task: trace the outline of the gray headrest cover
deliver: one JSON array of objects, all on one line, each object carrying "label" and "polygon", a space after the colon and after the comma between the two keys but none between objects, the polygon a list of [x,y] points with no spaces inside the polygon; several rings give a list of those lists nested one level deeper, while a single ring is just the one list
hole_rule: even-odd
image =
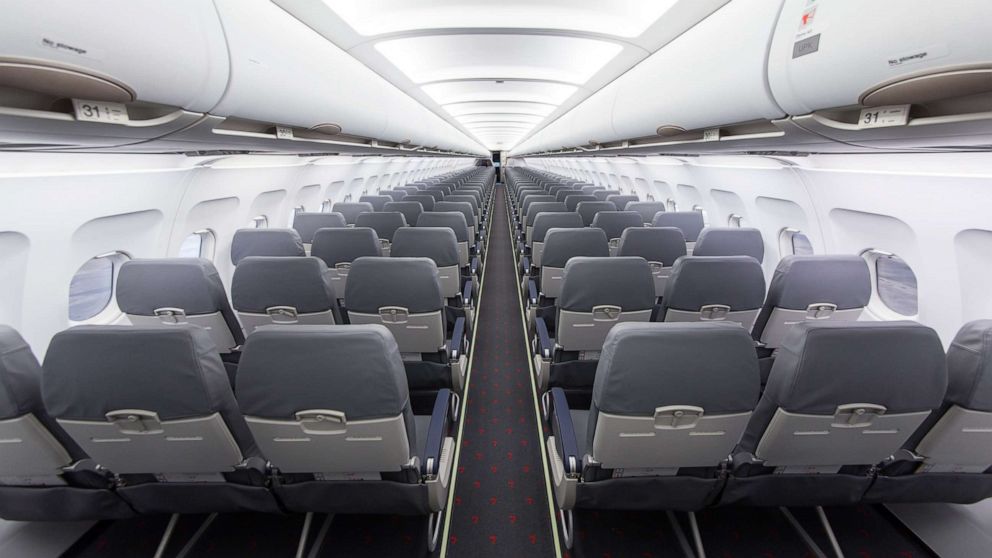
[{"label": "gray headrest cover", "polygon": [[538,194],[529,194],[525,196],[522,201],[521,207],[523,214],[527,214],[531,205],[537,203],[556,202],[554,196],[550,196],[543,193]]},{"label": "gray headrest cover", "polygon": [[419,203],[424,211],[433,211],[436,199],[430,195],[412,195],[406,197],[401,203],[409,204],[410,203]]},{"label": "gray headrest cover", "polygon": [[411,313],[423,313],[441,310],[444,306],[436,263],[427,258],[364,257],[356,259],[352,264],[346,289],[347,310],[362,313],[378,313],[380,307],[398,306],[407,308]]},{"label": "gray headrest cover", "polygon": [[0,420],[12,419],[28,413],[44,412],[40,394],[41,368],[31,349],[21,336],[11,327],[0,324]]},{"label": "gray headrest cover", "polygon": [[579,203],[588,202],[593,202],[597,201],[595,196],[582,194],[574,194],[565,196],[564,201],[569,211],[575,211]]},{"label": "gray headrest cover", "polygon": [[417,227],[421,228],[426,227],[442,227],[451,229],[455,234],[457,242],[470,242],[470,237],[469,228],[464,214],[460,212],[425,212],[418,218]]},{"label": "gray headrest cover", "polygon": [[564,268],[569,259],[576,256],[609,257],[609,245],[607,237],[601,229],[595,228],[567,229],[552,229],[546,234],[542,265],[555,268]]},{"label": "gray headrest cover", "polygon": [[625,230],[620,238],[617,256],[637,256],[642,257],[649,261],[662,263],[666,267],[671,267],[678,258],[686,255],[686,244],[681,230],[673,227],[632,227]]},{"label": "gray headrest cover", "polygon": [[[379,194],[387,196],[391,198],[391,201],[399,201],[407,196],[407,192],[400,190],[392,189],[394,190],[380,190]],[[385,209],[383,208],[378,210],[381,211]]]},{"label": "gray headrest cover", "polygon": [[375,211],[372,204],[363,202],[339,202],[332,205],[332,212],[338,212],[344,215],[349,225],[350,224],[354,224],[357,216],[362,213]]},{"label": "gray headrest cover", "polygon": [[676,261],[666,285],[663,297],[663,307],[691,311],[697,311],[703,306],[716,304],[727,305],[734,311],[752,310],[761,308],[765,294],[765,282],[763,272],[757,260],[748,256],[708,257],[684,256]]},{"label": "gray headrest cover", "polygon": [[970,410],[985,412],[992,412],[992,320],[979,320],[966,323],[955,337],[947,353],[947,360],[949,379],[946,401]]},{"label": "gray headrest cover", "polygon": [[693,255],[700,256],[750,256],[762,263],[764,252],[764,243],[760,231],[754,228],[706,228],[700,233],[693,251]]},{"label": "gray headrest cover", "polygon": [[396,343],[391,333],[382,325],[352,325],[262,327],[250,336],[244,347],[237,378],[238,399],[243,413],[249,416],[276,419],[293,419],[296,412],[311,409],[326,409],[344,412],[348,420],[363,420],[396,416],[408,406],[408,390],[405,369]]},{"label": "gray headrest cover", "polygon": [[337,306],[337,298],[325,262],[317,257],[278,258],[262,257],[251,257],[243,260],[237,267],[233,275],[231,293],[234,308],[239,311],[253,313],[265,313],[268,308],[279,306],[287,306],[295,308],[298,313],[313,313],[331,310]]},{"label": "gray headrest cover", "polygon": [[868,265],[862,257],[854,255],[820,256],[797,256],[791,255],[783,258],[779,263],[770,284],[767,304],[772,307],[804,310],[812,303],[823,302],[836,304],[838,309],[862,308],[868,304],[872,291]]},{"label": "gray headrest cover", "polygon": [[582,218],[585,225],[591,226],[596,214],[600,212],[607,211],[613,212],[616,211],[616,207],[612,202],[600,201],[594,202],[580,202],[575,210]]},{"label": "gray headrest cover", "polygon": [[466,223],[475,223],[475,213],[473,207],[473,205],[467,202],[449,201],[450,197],[444,201],[438,202],[435,205],[434,212],[439,212],[443,213],[452,212],[456,212],[460,213],[465,217]]},{"label": "gray headrest cover", "polygon": [[559,228],[583,228],[584,224],[581,217],[575,212],[551,213],[543,212],[536,216],[533,224],[532,241],[537,242],[545,242],[547,233],[552,229]]},{"label": "gray headrest cover", "polygon": [[211,314],[228,307],[224,286],[214,265],[209,260],[198,258],[164,258],[160,259],[140,259],[127,261],[122,264],[116,286],[116,298],[119,306],[125,314],[153,316],[158,308],[181,308],[189,315]]},{"label": "gray headrest cover", "polygon": [[324,228],[341,228],[346,227],[347,223],[345,217],[340,213],[328,212],[330,213],[323,212],[319,213],[298,213],[294,216],[293,227],[299,234],[303,243],[311,243],[317,230]]},{"label": "gray headrest cover", "polygon": [[690,211],[688,212],[664,212],[660,214],[656,214],[652,222],[652,226],[659,227],[672,227],[679,228],[683,233],[687,242],[696,242],[701,232],[705,226],[703,217],[701,213],[696,211]]},{"label": "gray headrest cover", "polygon": [[400,201],[387,203],[384,207],[384,211],[391,212],[399,212],[403,214],[408,224],[415,225],[418,217],[424,210],[423,205],[419,202],[412,202]]},{"label": "gray headrest cover", "polygon": [[539,202],[530,205],[529,210],[526,215],[526,221],[525,226],[532,227],[538,215],[542,213],[564,213],[568,211],[564,203],[558,202]]},{"label": "gray headrest cover", "polygon": [[[443,202],[460,203],[465,203],[469,204],[474,212],[478,208],[479,200],[476,196],[468,194],[452,194],[444,198]],[[435,204],[435,210],[440,212],[440,210]],[[446,210],[450,212],[450,209]]]},{"label": "gray headrest cover", "polygon": [[635,212],[619,211],[600,211],[594,216],[591,226],[603,229],[609,239],[618,239],[628,227],[644,228],[643,223],[639,214]]},{"label": "gray headrest cover", "polygon": [[305,251],[301,237],[295,229],[240,229],[235,232],[231,247],[231,260],[236,266],[243,258],[253,256],[305,256]]},{"label": "gray headrest cover", "polygon": [[596,190],[593,194],[597,199],[602,201],[606,201],[609,196],[619,195],[622,193],[618,190],[612,189],[605,189],[603,190]]},{"label": "gray headrest cover", "polygon": [[666,207],[664,202],[642,201],[634,201],[627,203],[624,209],[628,211],[635,211],[639,213],[645,223],[653,223],[655,215],[660,212],[665,212]]},{"label": "gray headrest cover", "polygon": [[623,311],[653,310],[656,298],[653,277],[646,260],[639,257],[573,257],[566,263],[561,293],[557,301],[558,307],[564,310],[590,312],[594,306],[609,305],[619,306]]},{"label": "gray headrest cover", "polygon": [[319,231],[315,236],[310,255],[321,259],[328,267],[332,267],[341,262],[349,263],[361,256],[381,256],[379,240],[375,230],[367,227],[356,227],[351,228],[327,229]]},{"label": "gray headrest cover", "polygon": [[372,204],[374,211],[381,211],[386,203],[393,201],[392,197],[385,195],[368,195],[359,197],[359,202]]},{"label": "gray headrest cover", "polygon": [[627,204],[633,202],[637,202],[640,198],[635,195],[629,195],[616,194],[607,196],[605,200],[614,203],[618,210],[625,211],[632,211],[626,208]]},{"label": "gray headrest cover", "polygon": [[392,241],[395,231],[408,225],[405,216],[399,212],[392,212],[385,211],[373,213],[364,213],[359,215],[356,220],[355,227],[366,227],[374,229],[378,236],[380,238]]},{"label": "gray headrest cover", "polygon": [[395,257],[426,258],[433,260],[438,267],[458,266],[459,262],[457,239],[452,229],[443,227],[406,227],[396,232],[391,249],[390,256]]}]

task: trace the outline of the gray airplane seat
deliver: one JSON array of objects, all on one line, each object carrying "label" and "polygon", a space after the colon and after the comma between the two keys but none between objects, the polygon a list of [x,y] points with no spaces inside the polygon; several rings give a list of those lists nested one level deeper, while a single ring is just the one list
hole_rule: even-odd
[{"label": "gray airplane seat", "polygon": [[[458,211],[442,212],[426,212],[421,215],[416,225],[421,228],[425,227],[430,228],[448,228],[454,233],[457,244],[459,266],[465,269],[478,267],[478,263],[472,261],[477,255],[477,246],[474,240],[474,235],[470,230],[464,214]],[[478,270],[474,269],[473,273]]]},{"label": "gray airplane seat", "polygon": [[666,207],[664,202],[646,201],[630,201],[622,208],[626,211],[637,211],[641,216],[645,226],[652,226],[655,217],[658,213],[662,213],[666,211]]},{"label": "gray airplane seat", "polygon": [[359,201],[361,203],[368,203],[372,205],[374,213],[375,212],[383,211],[384,205],[389,202],[394,201],[392,197],[384,194],[378,195],[368,195],[360,196]]},{"label": "gray airplane seat", "polygon": [[617,255],[617,252],[621,237],[627,228],[644,228],[639,214],[635,212],[617,211],[607,211],[596,212],[589,226],[602,229],[607,236],[610,247],[610,255]]},{"label": "gray airplane seat", "polygon": [[[388,189],[386,190],[380,190],[379,193],[380,196],[388,196],[393,201],[400,201],[407,196],[407,192],[402,190],[394,189]],[[385,211],[384,207],[376,207],[374,211]]]},{"label": "gray airplane seat", "polygon": [[588,395],[605,338],[612,328],[622,322],[652,322],[656,300],[652,275],[647,261],[639,257],[571,257],[565,266],[563,284],[553,312],[540,312],[535,320],[536,339],[535,370],[539,391],[543,392],[546,387],[562,387],[571,392]]},{"label": "gray airplane seat", "polygon": [[535,214],[529,245],[531,249],[531,255],[524,272],[529,272],[531,266],[536,269],[542,267],[546,238],[549,231],[555,228],[584,228],[581,217],[576,213],[568,211],[564,212],[553,211],[551,212],[542,212]]},{"label": "gray airplane seat", "polygon": [[237,386],[237,400],[255,439],[271,465],[278,481],[272,486],[275,494],[289,512],[427,515],[443,511],[453,464],[454,444],[450,426],[451,411],[457,400],[447,388],[440,391],[426,415],[413,414],[404,366],[396,342],[388,329],[380,325],[353,325],[345,326],[301,326],[282,328],[262,327],[247,341]]},{"label": "gray airplane seat", "polygon": [[594,196],[577,193],[565,196],[563,201],[569,211],[577,211],[578,203],[595,202],[599,201]]},{"label": "gray airplane seat", "polygon": [[[429,212],[434,210],[435,200],[434,196],[423,194],[417,194],[415,195],[410,195],[403,199],[402,203],[420,203],[424,212]],[[439,192],[434,192],[439,194]]]},{"label": "gray airplane seat", "polygon": [[571,407],[562,388],[552,388],[549,398],[552,435],[546,442],[557,506],[567,512],[575,508],[596,509],[695,511],[715,502],[725,482],[722,472],[750,419],[760,392],[758,367],[751,340],[743,329],[724,323],[663,324],[623,323],[613,328],[607,337],[596,374],[591,403],[588,409]]},{"label": "gray airplane seat", "polygon": [[424,211],[424,207],[420,202],[412,201],[404,201],[387,203],[384,207],[383,211],[388,212],[398,212],[402,213],[407,224],[414,227],[420,216]]},{"label": "gray airplane seat", "polygon": [[[478,217],[474,211],[472,206],[469,202],[463,201],[451,201],[447,200],[435,204],[434,213],[441,213],[457,212],[463,215],[467,224],[469,224],[472,234],[473,240],[477,241],[481,239],[481,230],[478,226]],[[449,196],[449,198],[457,198],[461,196]]]},{"label": "gray airplane seat", "polygon": [[390,256],[391,244],[396,231],[407,226],[412,226],[416,223],[409,223],[406,219],[403,213],[396,211],[383,211],[372,213],[363,213],[357,217],[355,227],[370,228],[374,230],[378,238],[379,243],[382,256]]},{"label": "gray airplane seat", "polygon": [[698,256],[750,256],[756,259],[759,263],[763,263],[764,253],[764,244],[760,230],[753,228],[705,228],[700,232],[691,255]]},{"label": "gray airplane seat", "polygon": [[971,504],[992,496],[992,453],[988,438],[992,428],[992,320],[977,320],[964,325],[952,341],[946,356],[948,379],[947,391],[942,404],[894,457],[884,463],[876,480],[865,497],[866,501],[884,503],[912,503],[935,502]]},{"label": "gray airplane seat", "polygon": [[314,212],[310,213],[305,212],[295,214],[293,222],[293,229],[297,231],[304,245],[305,251],[309,255],[311,250],[314,236],[319,229],[326,228],[344,228],[348,225],[344,215],[340,213],[330,212]]},{"label": "gray airplane seat", "polygon": [[[436,267],[442,295],[452,308],[462,308],[469,324],[472,322],[472,281],[471,277],[463,277],[457,237],[451,228],[418,226],[401,229],[395,235],[391,256],[401,258],[427,258],[433,261]],[[461,219],[461,214],[453,214]]]},{"label": "gray airplane seat", "polygon": [[442,292],[437,265],[430,258],[372,257],[361,257],[352,262],[346,293],[348,319],[353,324],[378,324],[387,327],[395,337],[407,369],[409,386],[414,398],[414,408],[418,411],[420,403],[431,405],[439,389],[450,388],[457,392],[462,389],[467,362],[468,339],[468,323],[462,315],[448,321],[448,311]]},{"label": "gray airplane seat", "polygon": [[636,256],[644,258],[650,266],[655,287],[656,297],[662,297],[674,264],[677,259],[686,255],[686,247],[683,235],[679,229],[671,227],[630,227],[623,231],[617,249],[616,256]]},{"label": "gray airplane seat", "polygon": [[593,194],[599,201],[607,201],[608,197],[620,195],[623,193],[619,190],[615,189],[603,189],[594,191]]},{"label": "gray airplane seat", "polygon": [[267,468],[237,404],[223,364],[207,331],[197,326],[181,325],[169,328],[118,326],[78,326],[55,335],[45,358],[42,386],[43,401],[51,416],[93,460],[113,473],[118,480],[116,492],[139,513],[221,513],[249,511],[279,513],[279,508],[266,486]]},{"label": "gray airplane seat", "polygon": [[361,202],[337,202],[332,205],[332,212],[341,213],[345,218],[348,226],[353,226],[356,222],[357,216],[363,213],[375,212],[375,208],[371,203]]},{"label": "gray airplane seat", "polygon": [[0,518],[13,521],[66,521],[118,519],[133,516],[133,509],[112,491],[112,477],[98,467],[46,411],[41,394],[42,369],[27,343],[13,328],[0,324],[0,439],[4,443],[0,455]]},{"label": "gray airplane seat", "polygon": [[[561,292],[566,264],[570,258],[579,256],[594,257],[606,257],[610,256],[608,239],[603,231],[597,228],[557,228],[548,230],[544,239],[540,270],[537,276],[536,289],[528,287],[528,298],[531,303],[545,306],[545,301],[556,299]],[[532,300],[532,294],[540,296],[539,300]]]},{"label": "gray airplane seat", "polygon": [[702,213],[695,211],[688,211],[686,212],[664,212],[656,213],[650,224],[654,227],[673,227],[678,228],[682,231],[686,241],[688,254],[692,255],[695,244],[700,234],[705,227],[705,223]]},{"label": "gray airplane seat", "polygon": [[943,400],[947,385],[947,368],[942,343],[934,330],[914,322],[805,322],[792,327],[780,348],[766,386],[734,457],[734,469],[721,498],[721,503],[766,506],[810,506],[858,504],[873,481],[875,467],[899,451]]},{"label": "gray airplane seat", "polygon": [[604,201],[613,202],[619,211],[631,211],[632,209],[627,208],[628,203],[634,203],[639,202],[639,197],[636,195],[613,194],[606,197]]},{"label": "gray airplane seat", "polygon": [[[211,337],[217,350],[221,353],[235,353],[244,340],[242,328],[229,302],[222,282],[213,264],[206,259],[194,258],[165,258],[161,259],[138,259],[126,261],[121,265],[116,286],[116,299],[119,307],[133,325],[148,327],[173,328],[178,325],[191,324],[201,326]],[[297,255],[302,256],[302,243],[299,251]]]},{"label": "gray airplane seat", "polygon": [[729,321],[738,323],[750,332],[764,301],[765,295],[765,280],[761,265],[751,256],[706,257],[684,256],[677,260],[673,266],[665,288],[659,320],[669,322],[706,321]]},{"label": "gray airplane seat", "polygon": [[318,231],[315,237],[311,255],[321,259],[326,265],[330,279],[337,297],[342,301],[346,290],[347,278],[352,262],[359,257],[368,256],[382,256],[380,240],[374,229],[366,227],[357,226],[352,228],[329,229]]},{"label": "gray airplane seat", "polygon": [[564,203],[556,202],[538,202],[530,205],[526,213],[522,223],[522,232],[523,246],[529,250],[532,246],[532,242],[534,223],[538,215],[542,213],[566,213],[567,209]]},{"label": "gray airplane seat", "polygon": [[285,257],[306,256],[306,250],[300,234],[294,229],[280,229],[265,228],[261,229],[240,229],[235,232],[231,246],[231,261],[235,266],[244,258],[254,256]]},{"label": "gray airplane seat", "polygon": [[231,290],[232,304],[245,331],[249,335],[259,327],[267,325],[328,324],[342,323],[333,277],[324,261],[317,257],[296,257],[292,258],[270,257],[250,257],[243,260],[237,267],[233,276]]},{"label": "gray airplane seat", "polygon": [[592,226],[597,214],[601,212],[616,212],[617,208],[612,202],[600,201],[585,201],[578,204],[575,210],[582,218],[585,226]]}]

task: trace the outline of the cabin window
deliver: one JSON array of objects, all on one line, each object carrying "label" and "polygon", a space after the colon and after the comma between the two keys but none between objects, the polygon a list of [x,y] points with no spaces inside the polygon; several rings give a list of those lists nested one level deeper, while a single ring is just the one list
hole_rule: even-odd
[{"label": "cabin window", "polygon": [[672,198],[668,198],[666,201],[666,210],[670,212],[674,212],[678,211],[678,205],[676,201]]},{"label": "cabin window", "polygon": [[814,255],[814,250],[811,241],[807,235],[798,229],[788,228],[782,230],[780,237],[780,252],[782,256],[795,255],[803,256],[810,255]]},{"label": "cabin window", "polygon": [[728,217],[728,226],[735,228],[742,228],[744,225],[744,219],[741,215],[735,214],[730,214]]},{"label": "cabin window", "polygon": [[697,204],[692,207],[692,210],[701,214],[704,222],[704,226],[709,226],[709,222],[707,212],[702,206]]},{"label": "cabin window", "polygon": [[333,201],[330,199],[326,199],[321,203],[321,207],[320,211],[323,212],[331,212],[331,210],[333,206]]},{"label": "cabin window", "polygon": [[299,205],[292,208],[290,213],[288,222],[290,227],[292,227],[295,220],[296,215],[300,213],[305,212],[305,205]]},{"label": "cabin window", "polygon": [[254,217],[249,225],[250,228],[262,229],[263,228],[268,228],[268,224],[269,225],[267,216],[263,215],[258,216]]},{"label": "cabin window", "polygon": [[93,257],[82,265],[71,279],[69,291],[69,319],[74,322],[82,322],[98,318],[112,307],[116,310],[116,305],[112,304],[117,274],[121,264],[131,258],[123,252],[115,251]]},{"label": "cabin window", "polygon": [[185,258],[198,258],[213,259],[215,243],[215,237],[213,232],[207,229],[203,229],[194,232],[185,238],[179,249],[178,257]]},{"label": "cabin window", "polygon": [[918,290],[917,279],[914,272],[906,262],[897,255],[879,250],[871,249],[861,255],[868,261],[874,280],[874,293],[881,304],[888,310],[900,316],[909,317],[915,316],[919,313],[918,302]]}]

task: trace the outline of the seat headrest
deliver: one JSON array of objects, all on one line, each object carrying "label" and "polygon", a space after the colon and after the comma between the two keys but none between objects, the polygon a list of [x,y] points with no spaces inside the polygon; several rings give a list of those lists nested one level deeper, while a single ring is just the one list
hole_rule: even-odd
[{"label": "seat headrest", "polygon": [[220,402],[224,394],[233,399],[228,376],[214,344],[207,330],[193,325],[178,324],[169,328],[134,326],[77,326],[56,334],[52,340],[45,358],[42,387],[45,406],[53,417],[61,419],[104,420],[107,412],[125,409],[143,409],[157,412],[161,420],[173,420],[206,415],[223,410]]},{"label": "seat headrest", "polygon": [[556,228],[583,228],[584,226],[581,216],[573,212],[570,211],[562,213],[553,213],[543,212],[536,215],[533,225],[532,241],[537,242],[544,242],[549,231]]},{"label": "seat headrest", "polygon": [[747,332],[736,324],[723,322],[699,322],[695,323],[620,323],[614,326],[607,335],[598,365],[593,390],[593,404],[598,411],[614,414],[652,416],[656,408],[673,405],[689,405],[702,407],[707,415],[747,412],[753,410],[760,393],[760,373],[753,342]]},{"label": "seat headrest", "polygon": [[305,250],[299,233],[293,229],[240,229],[235,232],[231,246],[231,261],[235,266],[244,258],[251,256],[305,256]]},{"label": "seat headrest", "polygon": [[524,196],[521,207],[525,215],[531,206],[536,203],[547,202],[555,202],[554,196],[546,195],[543,192],[538,194],[529,194]]},{"label": "seat headrest", "polygon": [[645,223],[653,223],[655,217],[657,213],[666,211],[666,207],[664,202],[648,201],[629,201],[624,208],[624,210],[629,211],[635,211],[639,213]]},{"label": "seat headrest", "polygon": [[620,238],[625,230],[632,227],[637,228],[644,228],[641,216],[637,212],[617,211],[611,211],[607,210],[596,213],[590,226],[602,229],[606,234],[609,239]]},{"label": "seat headrest", "polygon": [[371,228],[357,226],[353,228],[329,229],[321,230],[315,235],[310,255],[321,259],[327,266],[332,267],[339,263],[352,261],[363,256],[381,256],[379,240],[375,230]]},{"label": "seat headrest", "polygon": [[765,294],[765,280],[761,266],[754,258],[746,256],[710,257],[684,256],[676,261],[666,285],[663,297],[663,307],[689,311],[696,311],[706,305],[727,305],[734,311],[756,310],[762,307]]},{"label": "seat headrest", "polygon": [[605,189],[601,190],[598,190],[592,193],[598,200],[603,201],[607,201],[608,196],[621,195],[621,191],[614,189]]},{"label": "seat headrest", "polygon": [[459,265],[458,243],[456,235],[452,229],[445,227],[421,227],[406,227],[397,231],[394,237],[390,254],[393,257],[430,258],[439,268]]},{"label": "seat headrest", "polygon": [[605,200],[611,202],[621,211],[631,211],[626,208],[627,204],[639,201],[639,197],[636,195],[613,194],[606,197]]},{"label": "seat headrest", "polygon": [[812,303],[828,303],[835,304],[839,310],[862,308],[868,305],[872,291],[870,273],[867,263],[862,257],[855,255],[800,256],[791,255],[783,258],[778,265],[770,283],[766,306],[787,309],[804,310]]},{"label": "seat headrest", "polygon": [[233,306],[237,311],[253,313],[265,313],[268,308],[279,306],[295,307],[298,313],[313,313],[329,311],[337,306],[337,297],[324,260],[316,257],[275,258],[269,257],[250,257],[245,259],[236,267],[232,280],[231,293]]},{"label": "seat headrest", "polygon": [[384,207],[384,212],[399,212],[403,214],[408,224],[412,225],[416,223],[417,218],[424,210],[423,205],[419,202],[413,201],[409,202],[405,201],[387,203]]},{"label": "seat headrest", "polygon": [[374,208],[371,203],[363,202],[339,202],[333,204],[332,211],[340,213],[344,215],[348,224],[354,224],[357,216],[362,213],[373,212]]},{"label": "seat headrest", "polygon": [[414,202],[419,203],[424,211],[428,212],[434,210],[435,198],[429,195],[410,195],[405,198],[401,203],[409,204]]},{"label": "seat headrest", "polygon": [[382,212],[366,213],[361,214],[357,217],[355,227],[371,228],[375,231],[378,237],[392,241],[395,231],[408,225],[408,223],[403,213],[399,212],[383,211]]},{"label": "seat headrest", "polygon": [[693,251],[693,255],[702,256],[750,256],[756,259],[759,263],[763,262],[764,250],[764,243],[760,230],[753,228],[705,228],[700,232]]},{"label": "seat headrest", "polygon": [[316,231],[322,228],[342,228],[347,226],[347,222],[345,218],[341,213],[328,212],[313,213],[298,213],[294,216],[293,227],[299,234],[303,243],[312,243]]},{"label": "seat headrest", "polygon": [[428,258],[373,257],[361,257],[354,261],[349,272],[345,298],[347,302],[348,310],[363,313],[378,313],[380,307],[397,306],[406,308],[412,313],[423,313],[442,310],[444,305],[437,265]]},{"label": "seat headrest", "polygon": [[560,309],[581,312],[590,312],[595,306],[606,305],[618,306],[624,311],[636,311],[654,309],[656,297],[653,276],[646,260],[639,257],[571,257],[564,268],[564,277],[560,295],[556,303]]},{"label": "seat headrest", "polygon": [[556,228],[548,231],[544,239],[543,266],[563,269],[570,258],[579,256],[598,257],[609,257],[609,242],[604,232],[597,228]]},{"label": "seat headrest", "polygon": [[564,213],[568,211],[564,203],[558,202],[538,202],[530,205],[529,209],[527,212],[525,226],[534,226],[537,216],[542,213]]},{"label": "seat headrest", "polygon": [[41,368],[29,346],[16,330],[6,325],[0,325],[0,420],[12,419],[29,413],[44,412],[40,394]]},{"label": "seat headrest", "polygon": [[673,227],[681,229],[687,242],[696,242],[701,232],[705,226],[703,217],[701,213],[696,211],[691,211],[687,212],[666,212],[656,213],[652,221],[652,226],[657,227]]},{"label": "seat headrest", "polygon": [[257,329],[244,345],[236,382],[239,403],[243,413],[249,416],[283,420],[294,419],[297,411],[312,409],[329,409],[343,412],[348,420],[365,420],[397,416],[407,408],[409,397],[405,370],[396,342],[388,329],[380,325],[351,325],[264,326]]},{"label": "seat headrest", "polygon": [[597,201],[595,196],[582,194],[572,194],[564,196],[564,201],[569,211],[575,211],[579,203],[588,202],[593,202]]},{"label": "seat headrest", "polygon": [[580,187],[581,192],[586,195],[593,195],[594,192],[607,189],[604,186],[598,186],[591,185],[587,186]]},{"label": "seat headrest", "polygon": [[469,228],[464,214],[456,211],[446,212],[436,212],[426,212],[420,215],[417,224],[417,228],[432,227],[445,227],[451,229],[455,234],[457,242],[470,242],[470,237]]},{"label": "seat headrest", "polygon": [[587,226],[591,226],[596,215],[600,212],[608,211],[611,212],[616,212],[616,207],[612,202],[600,201],[596,201],[594,202],[580,202],[575,211],[583,218],[583,223]]},{"label": "seat headrest", "polygon": [[942,343],[934,330],[915,322],[827,322],[799,322],[787,333],[770,373],[765,394],[784,410],[797,413],[833,414],[838,404],[865,403],[884,405],[889,413],[919,412],[940,407],[947,385],[947,370]]},{"label": "seat headrest", "polygon": [[466,216],[467,220],[470,216],[474,222],[474,209],[472,204],[466,201],[453,201],[451,198],[462,196],[448,196],[444,201],[438,202],[435,205],[434,212],[459,212]]},{"label": "seat headrest", "polygon": [[[393,189],[391,190],[380,190],[378,194],[390,197],[392,201],[400,201],[407,196],[407,192],[401,190]],[[385,210],[384,208],[380,208],[379,211]]]},{"label": "seat headrest", "polygon": [[163,258],[159,259],[139,259],[126,261],[121,266],[116,285],[116,299],[119,307],[126,314],[149,316],[155,315],[155,310],[162,308],[181,308],[189,315],[212,314],[228,306],[224,286],[214,265],[208,260],[197,258]]},{"label": "seat headrest", "polygon": [[948,388],[945,400],[950,403],[970,410],[982,412],[992,412],[992,320],[977,320],[965,324],[957,334],[947,352],[948,380]]},{"label": "seat headrest", "polygon": [[386,203],[393,201],[392,197],[385,195],[364,195],[359,197],[359,202],[372,204],[374,211],[381,211]]},{"label": "seat headrest", "polygon": [[[443,201],[445,203],[455,203],[455,202],[468,204],[474,212],[480,203],[477,197],[472,195],[452,194],[453,195],[446,196]],[[435,205],[435,211],[440,211],[437,205]],[[450,209],[446,210],[450,212]]]},{"label": "seat headrest", "polygon": [[686,255],[686,246],[684,237],[680,229],[672,227],[630,227],[624,230],[621,236],[617,256],[638,256],[652,262],[658,262],[670,268],[678,258]]}]

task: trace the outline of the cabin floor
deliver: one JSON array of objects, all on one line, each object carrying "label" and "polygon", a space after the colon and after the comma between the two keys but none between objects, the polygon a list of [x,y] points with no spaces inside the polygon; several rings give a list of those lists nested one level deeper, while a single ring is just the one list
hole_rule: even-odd
[{"label": "cabin floor", "polygon": [[[598,557],[691,557],[692,537],[687,514],[631,512],[583,511],[575,513],[575,545],[570,551],[564,548],[542,448],[546,429],[539,419],[538,403],[531,372],[504,187],[497,185],[470,368],[449,505],[435,556]],[[207,557],[304,556],[311,558],[337,556],[381,558],[427,556],[427,518],[392,516],[314,515],[306,548],[300,551],[300,534],[306,517],[246,514],[217,516],[182,516],[163,556]],[[978,504],[974,506],[864,506],[825,509],[844,555],[877,558],[903,558],[975,556],[987,554],[992,537],[992,505]],[[0,522],[0,556],[50,558],[131,557],[155,555],[170,517],[162,516],[111,522],[59,524]],[[721,508],[696,513],[705,553],[711,556],[832,556],[830,542],[813,509],[790,509],[801,530],[779,509]],[[823,554],[812,548],[803,531]]]}]

